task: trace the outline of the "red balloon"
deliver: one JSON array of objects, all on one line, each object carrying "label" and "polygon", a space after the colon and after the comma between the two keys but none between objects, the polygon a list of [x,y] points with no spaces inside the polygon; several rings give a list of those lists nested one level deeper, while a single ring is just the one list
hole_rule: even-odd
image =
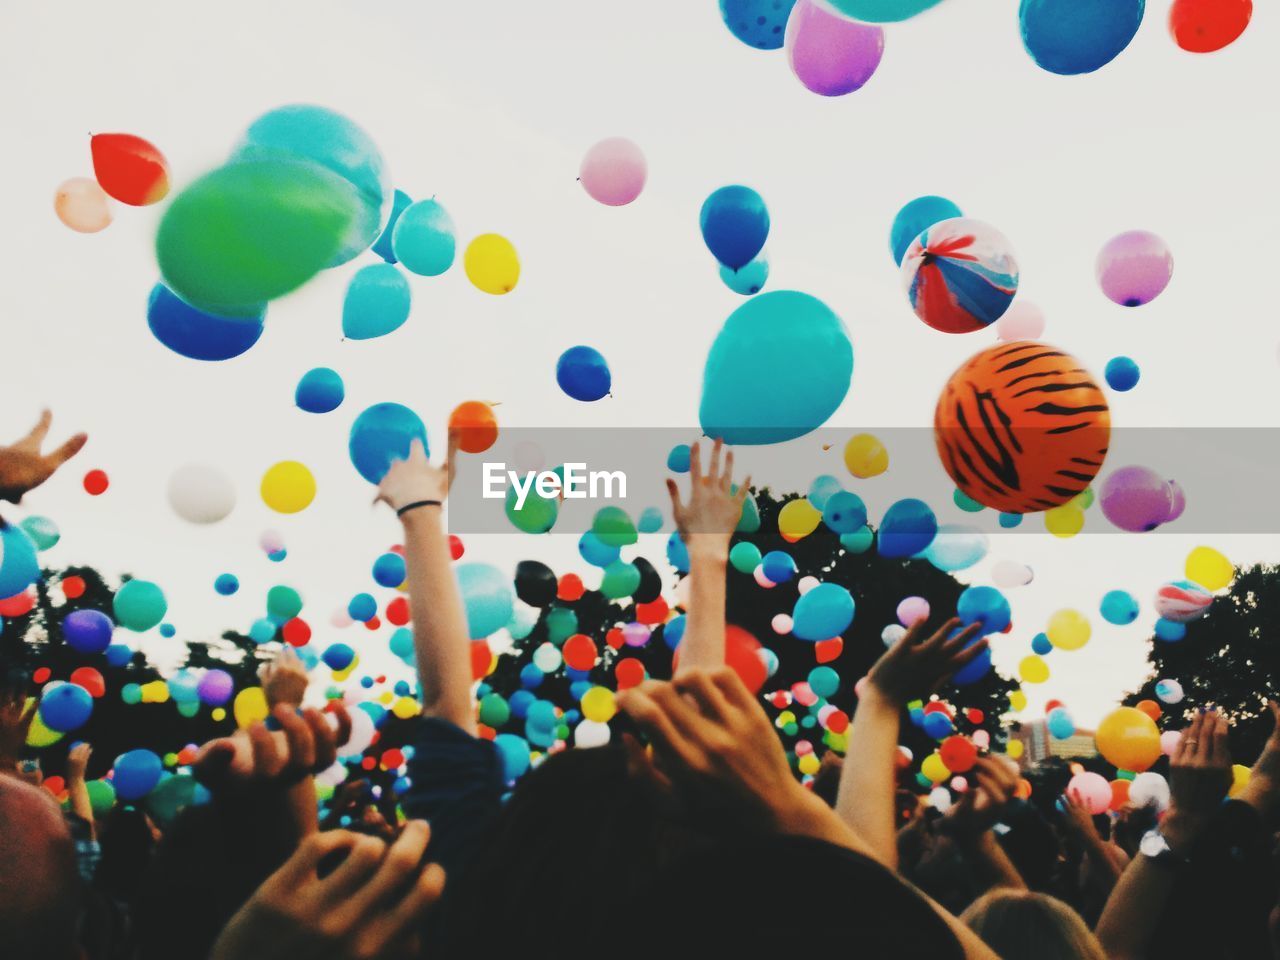
[{"label": "red balloon", "polygon": [[486,641],[481,640],[471,642],[471,663],[473,680],[480,680],[488,674],[492,661],[492,652]]},{"label": "red balloon", "polygon": [[560,578],[557,595],[558,599],[571,602],[580,599],[585,591],[585,587],[580,577],[572,573],[568,573]]},{"label": "red balloon", "polygon": [[85,474],[83,482],[85,491],[94,497],[103,494],[108,489],[109,481],[107,474],[103,471],[99,469],[94,469]]},{"label": "red balloon", "polygon": [[397,748],[390,748],[381,755],[380,761],[383,768],[389,770],[398,768],[404,765],[406,760],[401,750]]},{"label": "red balloon", "polygon": [[814,644],[816,662],[823,664],[834,661],[840,657],[843,651],[844,640],[838,636],[830,639],[818,641]]},{"label": "red balloon", "polygon": [[615,667],[615,675],[617,682],[617,689],[621,691],[638,685],[646,679],[646,672],[642,663],[636,658],[628,657],[619,660]]},{"label": "red balloon", "polygon": [[606,642],[609,647],[615,650],[621,649],[625,643],[625,637],[621,628],[615,626],[608,631],[606,635]]},{"label": "red balloon", "polygon": [[35,604],[35,595],[25,591],[11,597],[0,600],[0,617],[14,618],[24,616],[32,611]]},{"label": "red balloon", "polygon": [[282,635],[285,642],[294,647],[302,647],[308,643],[312,634],[310,626],[303,620],[299,618],[294,618],[283,624]]},{"label": "red balloon", "polygon": [[[734,670],[751,693],[755,695],[759,693],[767,679],[767,669],[758,652],[761,648],[759,641],[745,629],[728,623],[725,634],[725,664]],[[674,651],[672,663],[673,672],[678,669],[680,657],[680,646]]]},{"label": "red balloon", "polygon": [[404,626],[410,621],[410,609],[406,597],[397,597],[388,604],[385,611],[387,621],[396,626]]},{"label": "red balloon", "polygon": [[82,596],[86,590],[86,584],[82,577],[73,575],[65,577],[62,581],[61,585],[64,596],[68,599],[76,599]]},{"label": "red balloon", "polygon": [[598,653],[595,643],[591,638],[583,634],[575,634],[564,642],[561,653],[567,666],[575,670],[586,671],[592,669],[595,665]]},{"label": "red balloon", "polygon": [[635,608],[635,619],[640,623],[652,626],[665,622],[669,609],[668,605],[664,598],[660,597],[650,603],[636,603]]},{"label": "red balloon", "polygon": [[381,619],[375,615],[363,623],[367,630],[375,631],[381,628]]},{"label": "red balloon", "polygon": [[1174,0],[1170,10],[1169,27],[1177,45],[1188,52],[1205,53],[1220,50],[1238,39],[1250,23],[1253,10],[1252,0]]},{"label": "red balloon", "polygon": [[32,680],[36,685],[41,685],[47,682],[53,674],[49,667],[38,667],[33,673]]},{"label": "red balloon", "polygon": [[972,769],[976,762],[978,755],[977,747],[966,737],[956,735],[946,738],[939,747],[939,755],[947,769],[954,773],[964,773]]},{"label": "red balloon", "polygon": [[455,535],[449,535],[449,542],[451,557],[454,561],[459,559],[465,554],[465,548],[462,540]]},{"label": "red balloon", "polygon": [[91,150],[95,175],[99,184],[108,195],[125,204],[136,206],[143,206],[155,203],[164,198],[169,190],[169,171],[166,159],[153,144],[133,134],[97,134],[91,138]]},{"label": "red balloon", "polygon": [[59,799],[66,789],[64,778],[56,775],[52,775],[44,778],[41,785]]},{"label": "red balloon", "polygon": [[83,688],[94,698],[101,698],[105,693],[105,681],[101,673],[96,668],[86,666],[78,668],[72,672],[68,681]]}]

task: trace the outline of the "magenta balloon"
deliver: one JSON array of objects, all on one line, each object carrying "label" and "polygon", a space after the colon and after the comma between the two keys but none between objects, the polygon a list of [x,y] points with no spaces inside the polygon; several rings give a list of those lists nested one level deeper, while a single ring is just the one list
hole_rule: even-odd
[{"label": "magenta balloon", "polygon": [[212,706],[221,706],[230,700],[234,690],[234,680],[228,672],[220,669],[210,669],[200,680],[197,686],[197,694],[202,703]]},{"label": "magenta balloon", "polygon": [[579,178],[584,188],[592,198],[605,205],[620,206],[629,204],[639,196],[647,180],[647,162],[638,145],[626,138],[614,137],[599,141],[586,152],[580,167]]},{"label": "magenta balloon", "polygon": [[1168,520],[1174,509],[1174,494],[1172,485],[1150,468],[1139,466],[1128,466],[1116,470],[1109,474],[1102,484],[1099,499],[1103,513],[1112,524],[1130,532],[1144,532],[1152,530]]},{"label": "magenta balloon", "polygon": [[1173,270],[1173,258],[1167,246],[1161,238],[1147,231],[1138,230],[1120,234],[1108,241],[1099,254],[1096,266],[1097,279],[1105,295],[1115,303],[1130,307],[1144,305],[1157,297],[1168,286]]},{"label": "magenta balloon", "polygon": [[829,97],[845,95],[862,87],[875,72],[880,62],[884,45],[884,33],[879,26],[850,20],[824,9],[812,0],[798,0],[788,19],[784,42],[790,64],[796,76],[806,88],[815,93]]}]

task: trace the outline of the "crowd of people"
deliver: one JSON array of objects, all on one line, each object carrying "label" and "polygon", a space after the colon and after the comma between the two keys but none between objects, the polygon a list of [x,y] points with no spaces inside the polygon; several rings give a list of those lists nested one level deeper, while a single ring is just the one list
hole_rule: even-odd
[{"label": "crowd of people", "polygon": [[[906,704],[927,695],[985,649],[975,624],[917,622],[879,658],[860,691],[843,760],[831,754],[809,787],[798,781],[762,704],[725,663],[726,573],[730,543],[751,480],[734,483],[733,453],[716,444],[692,446],[688,491],[669,483],[674,516],[690,557],[687,624],[674,677],[621,690],[609,745],[553,752],[512,787],[494,743],[479,735],[465,610],[453,575],[444,509],[452,479],[448,463],[433,465],[418,444],[385,475],[378,496],[402,521],[421,708],[404,792],[374,794],[358,780],[344,784],[321,810],[313,777],[333,764],[352,727],[340,700],[321,710],[302,707],[309,677],[297,657],[283,652],[262,676],[271,718],[200,746],[191,768],[209,797],[162,826],[128,803],[96,819],[84,782],[90,746],[72,748],[66,770],[67,806],[61,810],[23,751],[34,710],[19,682],[10,684],[0,705],[0,956],[13,960],[205,960],[506,956],[578,953],[772,956],[794,950],[860,957],[1001,957],[1010,960],[1280,957],[1280,912],[1272,856],[1280,823],[1280,732],[1271,737],[1245,785],[1228,798],[1233,779],[1226,718],[1211,709],[1191,717],[1169,762],[1170,803],[1161,814],[1135,807],[1096,817],[1076,795],[1063,795],[1047,809],[1015,796],[1020,773],[1004,754],[984,751],[968,776],[969,788],[944,814],[899,776],[898,742]],[[16,502],[80,449],[82,436],[45,455],[46,419],[28,439],[0,451],[0,496]]]}]

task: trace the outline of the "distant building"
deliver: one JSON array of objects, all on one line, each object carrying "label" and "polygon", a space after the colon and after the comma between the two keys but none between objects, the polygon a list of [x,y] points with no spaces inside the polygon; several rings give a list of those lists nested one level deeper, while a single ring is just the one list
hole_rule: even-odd
[{"label": "distant building", "polygon": [[1070,737],[1063,739],[1054,738],[1049,733],[1044,719],[1021,723],[1018,729],[1011,732],[1010,738],[1022,741],[1023,751],[1018,763],[1023,767],[1029,766],[1049,757],[1057,757],[1065,759],[1087,759],[1097,755],[1093,731],[1079,729]]}]

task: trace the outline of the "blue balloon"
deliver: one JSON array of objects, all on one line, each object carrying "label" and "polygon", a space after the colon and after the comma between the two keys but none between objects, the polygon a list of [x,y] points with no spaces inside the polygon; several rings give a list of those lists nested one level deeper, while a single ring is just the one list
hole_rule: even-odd
[{"label": "blue balloon", "polygon": [[661,530],[663,523],[663,516],[660,510],[655,507],[647,507],[642,512],[637,521],[637,530],[641,533],[654,533]]},{"label": "blue balloon", "polygon": [[820,583],[800,596],[794,608],[792,633],[796,638],[813,642],[830,639],[842,634],[852,622],[855,612],[855,603],[853,597],[845,587],[832,583]]},{"label": "blue balloon", "polygon": [[585,562],[593,566],[604,568],[618,560],[620,556],[620,547],[605,544],[590,530],[581,535],[578,546],[579,552]]},{"label": "blue balloon", "polygon": [[963,591],[957,602],[957,615],[965,626],[976,623],[980,623],[979,636],[1000,632],[1007,628],[1011,622],[1011,610],[1008,600],[998,589],[988,586],[970,586]]},{"label": "blue balloon", "polygon": [[372,251],[388,263],[396,263],[397,259],[393,247],[393,234],[395,226],[403,213],[413,202],[411,196],[398,189],[394,190],[391,210],[387,222],[377,240],[372,246]]},{"label": "blue balloon", "polygon": [[792,291],[774,291],[751,298],[732,313],[714,341],[706,360],[699,416],[703,432],[731,444],[775,444],[804,435],[821,426],[843,402],[851,380],[854,361],[853,348],[842,320],[823,303],[808,294]]},{"label": "blue balloon", "polygon": [[256,620],[252,623],[248,632],[249,638],[259,645],[270,642],[274,639],[277,631],[277,625],[272,619],[263,617]]},{"label": "blue balloon", "polygon": [[951,679],[951,683],[956,686],[966,686],[976,682],[986,676],[992,670],[992,660],[990,648],[986,647],[975,658],[955,673]]},{"label": "blue balloon", "polygon": [[362,592],[352,597],[347,606],[347,613],[356,622],[366,622],[377,614],[377,604],[375,598],[368,593]]},{"label": "blue balloon", "polygon": [[975,527],[958,524],[945,524],[940,526],[932,543],[922,552],[922,556],[940,570],[947,572],[959,571],[974,566],[986,556],[989,546],[988,538],[983,531]]},{"label": "blue balloon", "polygon": [[955,729],[951,719],[943,711],[932,711],[924,715],[921,724],[923,730],[926,735],[936,740],[942,740],[954,733]]},{"label": "blue balloon", "polygon": [[133,655],[133,650],[126,645],[112,643],[105,652],[105,657],[108,665],[115,668],[123,667],[129,663]]},{"label": "blue balloon", "polygon": [[437,276],[446,272],[453,264],[456,254],[455,226],[448,211],[433,198],[416,202],[404,212],[396,226],[392,241],[396,256],[406,269],[418,275]]},{"label": "blue balloon", "polygon": [[1187,631],[1186,624],[1172,621],[1160,617],[1156,622],[1154,628],[1154,635],[1157,640],[1168,643],[1175,643],[1184,639]]},{"label": "blue balloon", "polygon": [[380,555],[375,561],[372,570],[373,579],[381,586],[394,589],[404,583],[406,572],[406,564],[404,558],[397,553],[390,552]]},{"label": "blue balloon", "polygon": [[936,5],[941,0],[825,0],[835,11],[853,19],[868,23],[896,22],[908,19]]},{"label": "blue balloon", "polygon": [[811,505],[818,511],[823,511],[829,498],[833,495],[842,491],[843,487],[836,477],[829,475],[818,475],[811,483],[808,491],[807,498]]},{"label": "blue balloon", "polygon": [[55,687],[47,688],[39,703],[39,716],[43,724],[51,730],[59,732],[66,732],[78,729],[88,721],[93,709],[93,698],[84,688],[72,683],[62,683]]},{"label": "blue balloon", "polygon": [[704,242],[719,262],[732,270],[740,269],[752,261],[763,248],[769,234],[770,220],[764,201],[757,192],[745,186],[734,185],[719,188],[708,197],[701,208],[700,223]]},{"label": "blue balloon", "polygon": [[259,308],[257,316],[228,318],[207,313],[189,305],[161,283],[156,283],[148,297],[147,321],[152,334],[168,349],[187,358],[204,361],[223,361],[242,355],[257,343],[264,330],[265,305]]},{"label": "blue balloon", "polygon": [[394,460],[407,459],[413,439],[421,441],[425,452],[429,455],[426,431],[421,418],[412,409],[397,403],[379,403],[364,410],[356,419],[352,426],[349,439],[349,454],[353,464],[362,477],[372,484],[379,484]]},{"label": "blue balloon", "polygon": [[112,783],[118,799],[126,802],[140,799],[148,794],[159,782],[164,769],[160,759],[154,752],[144,749],[134,749],[117,757],[113,766],[114,771]]},{"label": "blue balloon", "polygon": [[1111,388],[1119,392],[1127,392],[1137,385],[1140,378],[1140,369],[1137,363],[1127,356],[1118,356],[1109,360],[1105,367],[1104,373],[1106,381]]},{"label": "blue balloon", "polygon": [[663,639],[669,649],[674,650],[678,647],[684,635],[687,624],[686,615],[681,614],[674,617],[663,626]]},{"label": "blue balloon", "polygon": [[762,572],[765,578],[775,584],[787,583],[794,578],[797,572],[797,567],[793,558],[786,551],[774,550],[766,553],[763,557],[761,562]]},{"label": "blue balloon", "polygon": [[357,340],[373,339],[393,332],[407,321],[411,306],[411,291],[407,280],[396,266],[388,263],[366,265],[355,273],[348,286],[343,305],[342,323],[343,335],[347,338]]},{"label": "blue balloon", "polygon": [[508,698],[508,703],[512,716],[518,719],[524,719],[530,706],[536,701],[535,695],[525,688],[513,692]]},{"label": "blue balloon", "polygon": [[481,563],[465,563],[457,566],[456,573],[462,598],[466,610],[470,639],[480,640],[505,626],[511,620],[514,603],[513,581],[493,566]]},{"label": "blue balloon", "polygon": [[917,499],[909,498],[894,502],[886,512],[879,527],[879,552],[881,556],[895,558],[914,556],[927,548],[935,538],[938,528],[936,517],[927,504]]},{"label": "blue balloon", "polygon": [[589,346],[579,345],[570,348],[561,355],[557,363],[556,372],[557,383],[564,392],[573,399],[586,402],[593,402],[609,394],[611,387],[611,375],[607,362],[600,352]]},{"label": "blue balloon", "polygon": [[1139,611],[1139,605],[1136,599],[1128,592],[1121,590],[1113,590],[1105,594],[1101,601],[1100,608],[1101,615],[1107,622],[1117,625],[1126,625],[1132,623],[1137,618]]},{"label": "blue balloon", "polygon": [[494,740],[501,762],[504,780],[507,784],[514,782],[528,770],[530,765],[530,752],[528,743],[522,738],[517,735],[508,733],[497,734]]},{"label": "blue balloon", "polygon": [[890,249],[895,262],[900,265],[910,244],[924,231],[940,221],[964,216],[962,210],[952,201],[941,196],[927,195],[912,199],[900,209],[894,218],[890,233]]},{"label": "blue balloon", "polygon": [[1031,643],[1031,648],[1034,653],[1042,657],[1050,653],[1054,648],[1046,633],[1041,632],[1034,636]]},{"label": "blue balloon", "polygon": [[719,6],[722,19],[732,34],[745,45],[763,50],[778,50],[783,46],[786,23],[796,0],[720,0]]},{"label": "blue balloon", "polygon": [[1065,739],[1074,735],[1076,729],[1074,721],[1065,708],[1058,707],[1048,712],[1046,719],[1046,725],[1049,733],[1056,739]]},{"label": "blue balloon", "polygon": [[1136,34],[1145,13],[1145,0],[1021,0],[1019,11],[1020,28],[1024,46],[1035,62],[1044,69],[1055,74],[1072,75],[1092,72],[1107,64],[1124,50]]},{"label": "blue balloon", "polygon": [[669,564],[680,573],[687,573],[690,565],[690,560],[687,548],[678,531],[673,531],[667,540],[666,554]]},{"label": "blue balloon", "polygon": [[162,623],[159,628],[159,632],[162,637],[167,639],[176,636],[176,628],[173,624],[167,623]]},{"label": "blue balloon", "polygon": [[99,610],[81,609],[69,613],[62,621],[63,636],[67,644],[78,652],[86,654],[102,653],[110,646],[115,625],[111,618]]},{"label": "blue balloon", "polygon": [[346,643],[338,642],[327,647],[321,656],[322,662],[330,669],[337,672],[347,669],[354,661],[356,654],[353,648]]},{"label": "blue balloon", "polygon": [[36,547],[29,536],[20,526],[6,523],[0,518],[0,599],[12,597],[24,591],[39,578],[40,571]]},{"label": "blue balloon", "polygon": [[999,525],[1005,529],[1012,529],[1020,526],[1024,519],[1024,515],[1015,513],[1000,513],[999,518]]},{"label": "blue balloon", "polygon": [[544,672],[534,664],[529,663],[522,668],[519,675],[520,681],[523,687],[528,690],[536,689],[542,683],[545,678]]},{"label": "blue balloon", "polygon": [[345,397],[345,387],[342,378],[335,370],[325,367],[316,367],[304,374],[298,383],[295,392],[295,404],[302,410],[309,413],[318,414],[328,413],[340,406]]},{"label": "blue balloon", "polygon": [[744,296],[751,296],[760,292],[766,284],[769,274],[769,261],[763,252],[747,264],[736,271],[722,264],[719,269],[721,279],[730,290]]},{"label": "blue balloon", "polygon": [[853,534],[865,527],[867,520],[867,513],[865,505],[861,498],[849,491],[842,490],[833,494],[827,499],[823,508],[823,521],[830,530],[840,535]]},{"label": "blue balloon", "polygon": [[687,444],[678,444],[668,453],[667,468],[676,473],[689,473],[691,462],[691,447]]}]

